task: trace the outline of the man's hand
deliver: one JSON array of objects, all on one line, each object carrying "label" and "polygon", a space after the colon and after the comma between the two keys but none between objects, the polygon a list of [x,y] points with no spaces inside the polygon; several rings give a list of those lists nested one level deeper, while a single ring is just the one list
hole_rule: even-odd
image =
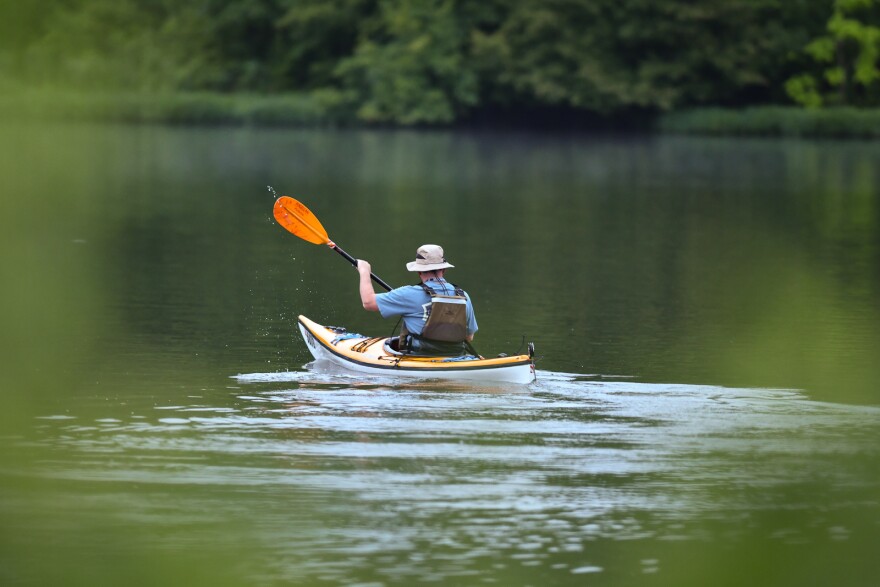
[{"label": "man's hand", "polygon": [[360,275],[359,284],[359,291],[363,307],[369,311],[378,311],[378,307],[371,280],[371,266],[369,262],[362,260],[358,260],[357,269]]}]

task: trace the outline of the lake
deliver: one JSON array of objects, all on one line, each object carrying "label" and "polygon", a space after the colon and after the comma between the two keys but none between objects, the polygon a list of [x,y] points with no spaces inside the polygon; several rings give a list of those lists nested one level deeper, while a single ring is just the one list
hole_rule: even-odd
[{"label": "lake", "polygon": [[[5,123],[0,134],[3,383],[0,455],[0,584],[411,585],[869,585],[880,574],[880,162],[880,143],[459,131],[280,130]],[[303,242],[274,224],[271,188],[308,204],[336,243],[394,286],[416,281],[404,268],[421,243],[440,243],[454,267],[447,276],[471,293],[480,327],[474,343],[483,354],[513,353],[533,340],[538,354],[537,381],[528,387],[372,378],[315,366],[295,327],[298,314],[372,335],[389,335],[395,324],[361,309],[353,267],[326,247]]]}]

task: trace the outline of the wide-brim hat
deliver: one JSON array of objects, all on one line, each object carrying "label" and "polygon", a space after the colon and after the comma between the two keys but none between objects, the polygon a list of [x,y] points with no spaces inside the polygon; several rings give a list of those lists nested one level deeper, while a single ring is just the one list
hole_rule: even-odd
[{"label": "wide-brim hat", "polygon": [[443,247],[431,244],[425,244],[418,248],[417,253],[416,260],[406,265],[408,271],[419,272],[425,272],[454,267],[455,266],[445,261]]}]

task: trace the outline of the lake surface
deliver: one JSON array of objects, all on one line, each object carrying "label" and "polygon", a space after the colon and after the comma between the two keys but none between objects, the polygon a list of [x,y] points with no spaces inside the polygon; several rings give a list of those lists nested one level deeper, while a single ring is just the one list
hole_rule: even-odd
[{"label": "lake surface", "polygon": [[[0,584],[437,585],[871,585],[880,572],[880,163],[880,143],[447,132],[315,131],[6,124],[0,128],[3,385],[0,425]],[[475,342],[483,354],[511,353],[534,340],[539,357],[537,382],[527,387],[367,378],[314,365],[295,329],[297,314],[378,336],[395,325],[360,309],[355,270],[331,250],[296,239],[272,221],[270,187],[306,202],[337,243],[394,286],[415,281],[404,267],[422,242],[440,243],[456,267],[447,275],[472,295],[480,327]]]}]

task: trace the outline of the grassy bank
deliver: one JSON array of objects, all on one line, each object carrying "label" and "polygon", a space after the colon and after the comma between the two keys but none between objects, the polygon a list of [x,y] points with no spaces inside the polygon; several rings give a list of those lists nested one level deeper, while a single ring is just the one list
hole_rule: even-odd
[{"label": "grassy bank", "polygon": [[[0,119],[27,119],[114,122],[138,124],[229,125],[315,127],[368,124],[356,119],[352,106],[344,104],[339,94],[327,93],[266,95],[242,94],[194,93],[74,92],[53,90],[13,89],[0,87]],[[880,109],[833,108],[812,110],[795,107],[765,106],[742,109],[704,108],[668,113],[659,116],[653,128],[660,133],[709,135],[859,138],[880,138]]]},{"label": "grassy bank", "polygon": [[153,123],[168,124],[281,126],[321,126],[343,123],[347,117],[335,110],[331,98],[304,94],[262,95],[241,94],[231,95],[211,93],[179,93],[157,94],[131,93],[79,93],[37,90],[5,92],[0,95],[0,118],[82,121],[94,121],[145,124]]},{"label": "grassy bank", "polygon": [[748,136],[823,137],[852,138],[880,138],[880,109],[833,108],[821,109],[806,109],[795,107],[764,106],[737,110],[732,109],[712,108],[697,109],[666,114],[659,118],[657,127],[661,132],[685,134]]}]

